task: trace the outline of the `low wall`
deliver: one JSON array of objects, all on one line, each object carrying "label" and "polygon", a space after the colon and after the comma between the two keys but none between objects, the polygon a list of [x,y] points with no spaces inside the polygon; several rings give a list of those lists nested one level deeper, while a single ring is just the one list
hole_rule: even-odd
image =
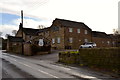
[{"label": "low wall", "polygon": [[22,49],[21,45],[17,45],[9,47],[9,52],[20,54],[22,53]]},{"label": "low wall", "polygon": [[31,44],[25,43],[24,46],[24,55],[32,55],[31,46]]},{"label": "low wall", "polygon": [[59,53],[59,61],[62,62],[69,64],[73,64],[84,65],[90,67],[95,67],[103,69],[108,70],[115,72],[120,73],[120,48],[94,48],[90,49],[80,49],[79,52],[71,52],[73,53],[69,52],[63,52]]},{"label": "low wall", "polygon": [[24,55],[29,55],[27,56],[32,55],[39,55],[46,54],[50,53],[51,49],[50,51],[51,47],[49,46],[45,46],[41,47],[37,45],[27,43],[25,44],[24,45]]}]

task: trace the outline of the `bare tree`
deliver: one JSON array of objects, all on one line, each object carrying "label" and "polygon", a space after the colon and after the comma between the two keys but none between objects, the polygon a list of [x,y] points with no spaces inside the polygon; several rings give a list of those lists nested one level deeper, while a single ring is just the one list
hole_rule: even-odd
[{"label": "bare tree", "polygon": [[9,35],[10,37],[10,34],[6,34],[5,36],[7,39]]},{"label": "bare tree", "polygon": [[113,34],[115,35],[119,34],[118,29],[113,29]]},{"label": "bare tree", "polygon": [[15,34],[16,36],[17,30],[13,30],[12,33],[15,37]]},{"label": "bare tree", "polygon": [[44,25],[40,25],[39,24],[38,29],[42,29],[46,27]]}]

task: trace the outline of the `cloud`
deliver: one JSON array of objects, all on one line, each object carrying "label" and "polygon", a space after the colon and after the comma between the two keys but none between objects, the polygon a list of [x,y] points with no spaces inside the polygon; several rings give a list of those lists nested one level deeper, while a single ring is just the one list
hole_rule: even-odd
[{"label": "cloud", "polygon": [[51,24],[54,18],[61,18],[75,21],[82,22],[86,23],[88,26],[94,30],[100,31],[104,31],[108,33],[112,33],[112,28],[117,28],[118,24],[117,25],[118,15],[117,17],[118,13],[118,1],[120,0],[1,0],[0,7],[2,8],[2,12],[5,12],[20,15],[20,10],[23,9],[24,11],[24,16],[38,18],[43,20],[41,21],[34,21],[29,19],[25,21],[24,22],[24,26],[27,27],[29,26],[35,29],[38,24],[42,24],[48,26]]},{"label": "cloud", "polygon": [[2,37],[6,38],[5,37],[5,35],[8,34],[12,35],[12,30],[18,30],[18,26],[12,25],[0,25],[0,32],[2,32]]},{"label": "cloud", "polygon": [[[19,18],[17,19],[12,20],[14,21],[10,21],[14,24],[16,25],[7,24],[1,25],[0,26],[0,32],[3,32],[2,36],[5,37],[6,34],[11,34],[12,36],[12,30],[18,30],[19,29],[19,25],[21,21],[21,19]],[[49,27],[50,24],[51,26],[51,22],[50,22],[46,20],[40,20],[28,19],[24,19],[24,23],[23,24],[25,28],[29,28],[38,29],[39,24],[40,25],[44,25],[45,27]]]},{"label": "cloud", "polygon": [[[49,27],[51,25],[51,21],[44,20],[40,20],[28,19],[24,19],[23,22],[23,26],[27,28],[38,28],[39,25],[44,25],[45,27]],[[20,17],[19,19],[12,20],[14,21],[12,22],[16,25],[19,25],[21,21]]]}]

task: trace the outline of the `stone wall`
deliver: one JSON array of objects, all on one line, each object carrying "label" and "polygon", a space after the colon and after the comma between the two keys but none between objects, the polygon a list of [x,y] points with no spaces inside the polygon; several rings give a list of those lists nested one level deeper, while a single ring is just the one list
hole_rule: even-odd
[{"label": "stone wall", "polygon": [[[114,47],[116,45],[115,40],[113,43],[113,40],[109,38],[104,38],[96,37],[92,37],[92,42],[95,42],[98,48],[99,47]],[[109,44],[108,42],[109,40]]]},{"label": "stone wall", "polygon": [[[85,42],[84,39],[88,39],[88,42],[91,42],[91,31],[90,30],[86,30],[88,31],[88,34],[86,34],[83,32],[87,29],[79,28],[73,28],[73,32],[69,32],[69,27],[65,27],[65,43],[64,41],[66,47],[67,46],[71,46],[72,49],[79,49],[79,46]],[[69,42],[69,38],[73,38],[73,43],[71,43]],[[77,33],[77,29],[80,29],[80,33]]]},{"label": "stone wall", "polygon": [[[52,31],[50,31],[51,43],[51,47],[53,48],[60,49],[64,49],[65,45],[64,47],[64,27],[61,27],[57,26],[59,27],[59,31],[50,30]],[[57,39],[59,36],[60,40],[60,43],[57,43]],[[55,39],[55,43],[53,45],[52,41],[53,37]],[[53,27],[54,27],[54,26],[53,25]]]},{"label": "stone wall", "polygon": [[31,44],[25,43],[24,46],[24,55],[32,55]]}]

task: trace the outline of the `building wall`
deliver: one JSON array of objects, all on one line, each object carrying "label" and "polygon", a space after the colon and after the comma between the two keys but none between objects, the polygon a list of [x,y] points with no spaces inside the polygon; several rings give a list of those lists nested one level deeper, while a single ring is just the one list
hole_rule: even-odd
[{"label": "building wall", "polygon": [[[86,40],[87,38],[88,42],[91,42],[91,30],[86,29],[82,28],[72,28],[73,30],[73,32],[69,32],[69,28],[71,27],[65,27],[65,47],[69,48],[67,47],[70,46],[72,50],[73,49],[78,49],[80,45],[84,43],[85,42],[85,38]],[[73,42],[71,43],[70,44],[69,38],[73,38]],[[80,33],[77,32],[77,29],[80,29]],[[85,30],[87,30],[87,34],[85,34]]]},{"label": "building wall", "polygon": [[[51,44],[52,48],[63,49],[78,49],[80,45],[84,43],[85,42],[85,38],[86,40],[87,38],[88,42],[91,42],[92,37],[91,32],[91,30],[87,28],[81,28],[80,26],[78,27],[67,27],[62,25],[58,22],[57,22],[53,23],[53,25],[51,27],[50,33],[51,39]],[[54,27],[59,27],[59,30],[54,31],[54,29],[53,31]],[[60,39],[60,43],[57,43],[57,37],[61,38]],[[72,43],[70,43],[69,38],[72,38],[73,39]],[[72,28],[73,32],[69,32],[69,28]],[[52,39],[54,38],[55,39],[55,43],[52,43]],[[80,33],[77,32],[77,29],[80,29]],[[87,30],[87,34],[85,34],[85,30]]]},{"label": "building wall", "polygon": [[22,53],[22,43],[20,42],[10,42],[8,39],[7,44],[7,51],[15,53],[20,53],[18,54]]},{"label": "building wall", "polygon": [[[16,37],[22,37],[22,29],[19,29],[16,35]],[[26,36],[24,32],[23,33],[23,39],[26,40]]]},{"label": "building wall", "polygon": [[0,51],[2,48],[2,38],[0,38]]},{"label": "building wall", "polygon": [[[57,31],[56,31],[52,29],[50,31],[51,44],[51,48],[54,49],[64,49],[65,45],[64,47],[64,27],[61,27],[58,25],[54,26],[52,28],[57,26],[58,28],[59,26],[59,30]],[[60,38],[60,43],[57,43],[57,39]],[[55,43],[52,42],[52,39],[55,39]]]},{"label": "building wall", "polygon": [[10,49],[10,43],[8,39],[7,40],[7,51],[11,50]]},{"label": "building wall", "polygon": [[[115,45],[115,40],[113,44],[113,40],[109,38],[104,38],[96,37],[92,37],[92,42],[95,42],[98,48],[99,47],[114,47]],[[108,43],[108,41],[109,41],[109,42]]]},{"label": "building wall", "polygon": [[[38,36],[28,35],[26,35],[23,31],[23,39],[26,41],[30,41],[30,40],[35,38],[36,37]],[[19,29],[16,35],[16,37],[22,37],[22,29]]]}]

